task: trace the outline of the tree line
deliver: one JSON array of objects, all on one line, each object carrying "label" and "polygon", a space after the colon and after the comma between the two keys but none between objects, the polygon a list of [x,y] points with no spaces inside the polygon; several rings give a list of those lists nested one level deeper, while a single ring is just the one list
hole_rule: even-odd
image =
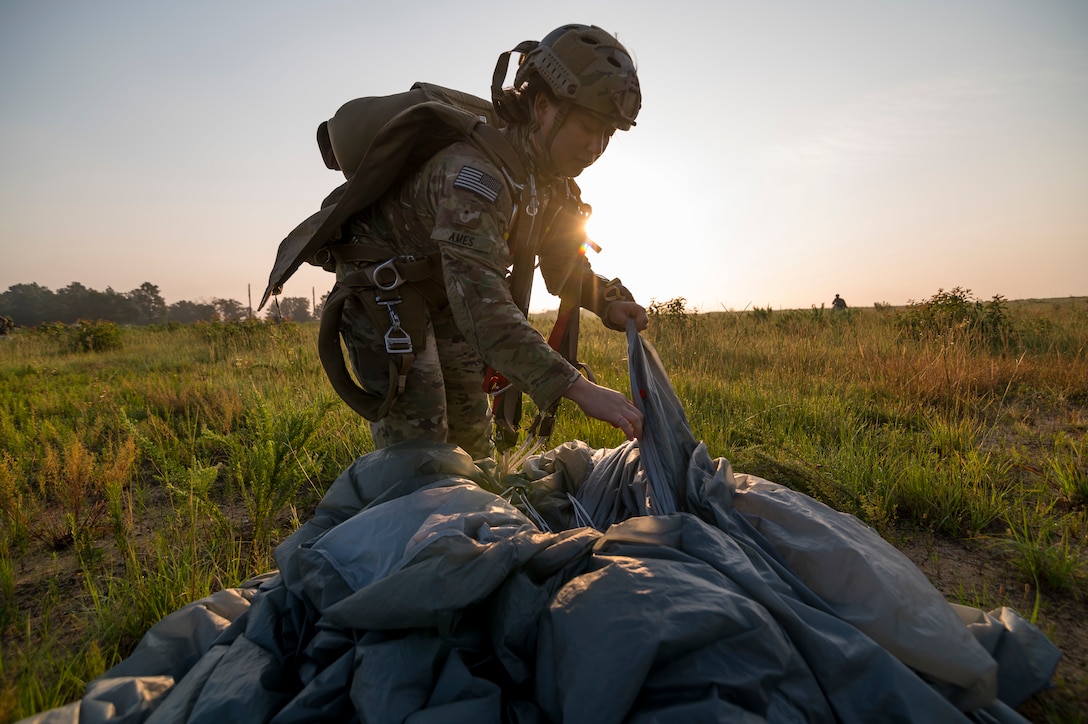
[{"label": "tree line", "polygon": [[[75,282],[55,291],[36,283],[15,284],[0,294],[0,315],[23,327],[34,327],[44,323],[72,324],[81,320],[107,320],[122,325],[147,325],[171,322],[188,323],[203,321],[241,321],[255,316],[251,308],[234,299],[214,298],[210,301],[181,300],[167,305],[157,285],[147,282],[128,292],[118,292],[110,288],[99,291]],[[320,313],[320,303],[312,314],[310,301],[304,297],[278,298],[264,314],[265,319],[286,319],[300,322],[311,321]]]}]

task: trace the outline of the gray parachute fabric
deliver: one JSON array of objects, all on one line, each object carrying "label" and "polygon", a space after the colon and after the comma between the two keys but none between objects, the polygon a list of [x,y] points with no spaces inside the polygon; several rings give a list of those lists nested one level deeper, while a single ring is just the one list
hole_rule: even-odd
[{"label": "gray parachute fabric", "polygon": [[[634,516],[663,515],[680,511],[688,462],[697,446],[684,413],[655,350],[639,336],[633,320],[628,320],[627,330],[629,367],[632,398],[645,417],[642,439],[637,442],[628,442],[615,451],[606,451],[576,487],[576,496],[597,529],[601,530]],[[561,527],[571,527],[569,522]]]},{"label": "gray parachute fabric", "polygon": [[644,438],[609,451],[574,441],[528,459],[518,477],[549,533],[501,495],[492,473],[452,446],[412,441],[359,457],[331,486],[312,518],[276,549],[278,572],[180,609],[150,629],[132,656],[90,684],[82,700],[26,720],[36,722],[181,721],[537,722],[778,721],[896,722],[1025,721],[1011,708],[1048,684],[1060,654],[1044,635],[1008,608],[989,613],[947,603],[910,561],[859,521],[773,482],[738,473],[693,439],[678,400],[652,347],[629,329],[632,394],[647,416]]},{"label": "gray parachute fabric", "polygon": [[679,484],[685,477],[685,472],[698,444],[691,432],[687,418],[655,350],[639,336],[633,319],[629,319],[627,325],[628,353],[632,398],[647,420],[640,446],[643,459],[642,466],[648,479],[651,500],[654,506],[650,513],[665,514],[681,510],[685,492]]}]

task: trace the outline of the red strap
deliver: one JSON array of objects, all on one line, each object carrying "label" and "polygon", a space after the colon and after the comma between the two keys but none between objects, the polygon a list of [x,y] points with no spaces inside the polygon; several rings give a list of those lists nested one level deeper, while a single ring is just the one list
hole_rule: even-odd
[{"label": "red strap", "polygon": [[489,366],[485,372],[482,389],[486,393],[491,395],[509,384],[508,380],[500,373],[493,368]]}]

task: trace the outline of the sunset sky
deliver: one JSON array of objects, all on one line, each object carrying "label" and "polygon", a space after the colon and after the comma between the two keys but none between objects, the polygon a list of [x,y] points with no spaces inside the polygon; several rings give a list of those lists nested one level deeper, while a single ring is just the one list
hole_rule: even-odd
[{"label": "sunset sky", "polygon": [[[56,290],[76,281],[98,290],[130,291],[146,281],[157,284],[168,303],[222,297],[257,303],[281,239],[343,179],[323,166],[314,138],[317,125],[353,97],[399,92],[422,80],[486,96],[497,54],[566,22],[593,23],[617,34],[637,60],[645,102],[636,129],[617,133],[606,155],[578,180],[594,208],[591,232],[603,249],[592,261],[599,273],[620,277],[643,303],[683,297],[698,310],[819,307],[839,292],[851,305],[904,304],[959,285],[983,299],[1088,296],[1088,3],[1083,0],[750,0],[507,3],[442,0],[384,3],[337,0],[191,0],[169,4],[136,0],[4,0],[0,5],[0,290],[32,281]],[[307,266],[286,286],[286,296],[321,296],[332,284],[332,275]],[[556,302],[540,290],[533,309],[553,308]]]}]

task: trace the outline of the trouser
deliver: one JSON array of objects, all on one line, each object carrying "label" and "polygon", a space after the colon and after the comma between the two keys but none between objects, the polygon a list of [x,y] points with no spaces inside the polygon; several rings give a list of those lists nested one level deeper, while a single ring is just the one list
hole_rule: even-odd
[{"label": "trouser", "polygon": [[[415,349],[416,356],[408,375],[403,392],[396,398],[386,417],[370,424],[375,447],[381,448],[410,439],[420,439],[457,444],[477,460],[493,455],[487,395],[481,391],[485,364],[455,325],[451,314],[447,311],[427,313],[424,349]],[[378,330],[355,298],[345,302],[341,331],[355,375],[364,388],[383,396],[387,393],[390,384],[387,352],[385,348],[385,329]]]}]

